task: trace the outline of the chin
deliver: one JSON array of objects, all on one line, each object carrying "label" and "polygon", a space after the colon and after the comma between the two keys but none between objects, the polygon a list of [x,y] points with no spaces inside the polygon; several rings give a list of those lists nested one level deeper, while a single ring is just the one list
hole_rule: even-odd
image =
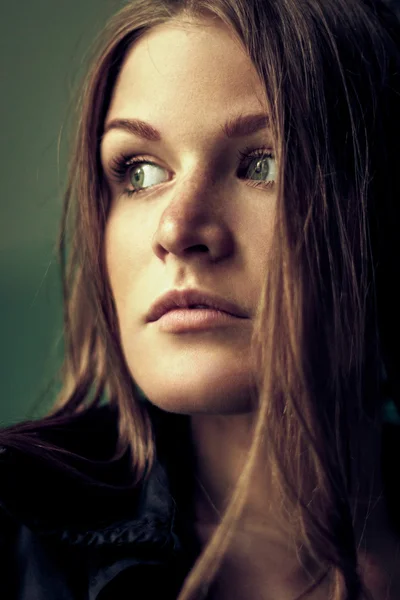
[{"label": "chin", "polygon": [[255,395],[254,382],[255,371],[247,336],[228,335],[224,332],[207,336],[196,336],[192,338],[163,336],[148,339],[142,338],[139,343],[137,336],[128,337],[122,340],[124,353],[131,376],[149,401],[163,410],[174,413],[189,414],[235,414],[249,411]]},{"label": "chin", "polygon": [[178,379],[172,379],[167,376],[162,378],[154,377],[143,379],[139,376],[133,378],[149,402],[161,409],[173,413],[190,415],[201,414],[214,414],[223,415],[247,413],[253,409],[251,401],[255,393],[249,385],[248,381],[241,380],[233,373],[229,379],[222,377],[199,381],[199,377],[192,377],[188,380],[182,377]]}]

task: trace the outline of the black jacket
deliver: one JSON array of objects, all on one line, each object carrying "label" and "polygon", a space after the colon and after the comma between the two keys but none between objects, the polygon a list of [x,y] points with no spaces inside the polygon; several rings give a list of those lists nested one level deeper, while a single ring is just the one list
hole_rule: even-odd
[{"label": "black jacket", "polygon": [[[0,600],[172,600],[176,598],[183,581],[200,550],[192,530],[192,516],[184,508],[190,504],[192,465],[185,423],[175,415],[168,425],[156,426],[162,411],[153,410],[157,444],[157,461],[146,484],[132,487],[128,453],[111,463],[117,440],[117,415],[115,409],[105,406],[45,430],[32,427],[0,432]],[[383,438],[383,470],[386,498],[393,527],[399,534],[400,492],[397,470],[400,438],[400,425],[386,423]],[[40,440],[68,450],[74,454],[45,453],[40,449]]]},{"label": "black jacket", "polygon": [[[115,410],[106,406],[44,431],[22,431],[15,435],[6,430],[0,433],[0,600],[114,600],[175,599],[186,575],[199,551],[187,514],[179,508],[190,488],[188,463],[180,461],[178,470],[174,462],[178,456],[173,451],[160,456],[146,483],[140,486],[132,486],[129,453],[110,463],[117,442],[117,416]],[[44,453],[37,444],[39,438],[73,454]]]}]

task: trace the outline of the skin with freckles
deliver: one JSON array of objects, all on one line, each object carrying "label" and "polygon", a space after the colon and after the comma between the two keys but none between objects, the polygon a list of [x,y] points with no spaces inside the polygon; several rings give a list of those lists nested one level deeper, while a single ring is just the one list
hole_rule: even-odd
[{"label": "skin with freckles", "polygon": [[[111,189],[112,203],[106,231],[106,261],[119,321],[123,350],[132,376],[150,400],[162,408],[172,412],[230,414],[248,410],[254,370],[250,352],[252,324],[266,268],[274,221],[276,190],[271,177],[276,169],[271,136],[264,119],[249,129],[228,136],[224,126],[237,118],[266,113],[265,94],[251,62],[227,28],[214,20],[202,25],[172,22],[155,28],[135,43],[127,55],[115,87],[107,117],[101,151],[103,166]],[[168,290],[197,288],[233,301],[242,308],[249,318],[235,320],[224,326],[196,332],[174,333],[161,331],[159,322],[147,323],[145,317],[152,303]],[[122,153],[125,157],[139,157],[152,163],[144,167],[144,188],[130,196],[127,192],[143,173],[132,169],[117,181],[112,172],[113,159]],[[119,127],[115,120],[139,119],[159,131],[161,140],[143,139],[134,131]],[[266,181],[255,181],[246,175],[261,156]]]}]

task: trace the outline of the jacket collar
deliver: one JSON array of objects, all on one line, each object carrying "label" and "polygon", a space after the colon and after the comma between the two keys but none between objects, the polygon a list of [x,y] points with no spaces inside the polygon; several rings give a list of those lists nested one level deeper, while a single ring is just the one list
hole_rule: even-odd
[{"label": "jacket collar", "polygon": [[[181,545],[180,531],[186,530],[182,520],[183,513],[177,510],[179,490],[171,488],[171,481],[178,481],[173,475],[174,456],[168,456],[164,446],[147,480],[140,486],[131,486],[130,458],[128,452],[116,461],[110,461],[109,457],[113,455],[118,435],[118,415],[116,409],[107,405],[72,418],[61,426],[51,427],[47,430],[33,429],[28,435],[11,428],[0,434],[0,474],[2,485],[0,492],[0,506],[14,518],[42,536],[59,538],[65,545],[94,546],[141,544],[178,551]],[[42,452],[35,451],[29,441],[38,437],[66,450],[71,454],[60,455],[57,451],[45,456]],[[160,411],[152,409],[156,421],[160,419]]]}]

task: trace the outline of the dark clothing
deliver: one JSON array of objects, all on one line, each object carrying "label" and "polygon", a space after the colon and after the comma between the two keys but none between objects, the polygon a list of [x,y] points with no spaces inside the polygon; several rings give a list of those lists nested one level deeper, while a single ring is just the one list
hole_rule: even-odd
[{"label": "dark clothing", "polygon": [[[114,409],[106,406],[73,418],[66,424],[36,433],[20,433],[16,445],[5,430],[0,437],[0,600],[114,600],[175,599],[186,575],[199,551],[185,512],[178,509],[178,501],[189,489],[189,480],[180,482],[180,491],[176,484],[186,474],[174,471],[174,455],[159,457],[147,481],[139,486],[132,486],[129,452],[111,462],[117,443],[117,415]],[[46,442],[68,450],[68,455],[55,451],[44,453],[37,444],[38,436]]]},{"label": "dark clothing", "polygon": [[[157,461],[145,484],[133,486],[128,452],[112,461],[118,439],[116,410],[106,406],[71,418],[62,425],[21,431],[15,435],[7,429],[0,434],[0,600],[175,600],[184,579],[200,550],[192,529],[193,518],[185,507],[190,505],[192,462],[183,418],[174,415],[169,425],[157,428],[157,415],[166,414],[152,408],[157,442]],[[399,425],[386,423],[383,438],[383,471],[386,497],[393,526],[399,533],[398,515],[400,503],[396,469],[399,455]],[[38,441],[43,441],[70,452],[44,451]]]}]

